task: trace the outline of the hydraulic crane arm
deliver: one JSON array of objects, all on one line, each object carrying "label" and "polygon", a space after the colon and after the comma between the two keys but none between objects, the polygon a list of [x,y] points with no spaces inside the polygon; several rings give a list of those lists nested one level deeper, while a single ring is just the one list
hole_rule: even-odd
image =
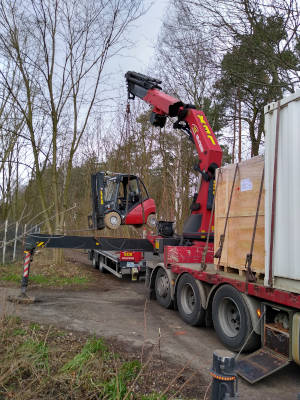
[{"label": "hydraulic crane arm", "polygon": [[163,92],[160,87],[161,81],[135,72],[130,71],[125,74],[127,82],[129,98],[133,99],[136,96],[153,106],[151,118],[151,123],[155,126],[163,127],[166,121],[166,117],[177,117],[177,121],[174,125],[174,129],[183,129],[189,134],[195,145],[199,156],[199,167],[207,171],[211,163],[214,162],[220,167],[222,156],[222,151],[214,134],[203,112],[196,109],[194,105],[184,104],[182,101]]},{"label": "hydraulic crane arm", "polygon": [[194,200],[192,206],[192,215],[185,224],[186,236],[198,238],[205,238],[208,231],[214,188],[215,169],[221,166],[222,156],[222,151],[205,115],[202,111],[196,109],[194,105],[184,104],[182,101],[163,92],[161,86],[161,81],[136,72],[128,71],[125,75],[128,88],[128,95],[131,100],[136,96],[153,106],[150,122],[155,126],[164,127],[167,117],[176,117],[177,119],[173,126],[176,129],[180,129],[187,133],[189,137],[195,145],[198,155],[198,164],[195,168],[202,174],[202,180],[199,190],[194,196]]}]

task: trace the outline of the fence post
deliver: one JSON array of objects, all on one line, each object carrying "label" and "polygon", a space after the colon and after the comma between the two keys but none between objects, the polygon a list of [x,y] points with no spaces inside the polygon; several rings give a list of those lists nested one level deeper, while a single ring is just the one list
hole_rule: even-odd
[{"label": "fence post", "polygon": [[14,245],[13,254],[13,261],[15,261],[16,257],[17,240],[18,234],[19,222],[18,221],[16,222],[15,235]]},{"label": "fence post", "polygon": [[2,263],[5,264],[6,247],[7,230],[8,226],[8,220],[6,220],[5,223],[4,233],[3,242],[3,250],[2,259]]},{"label": "fence post", "polygon": [[22,248],[24,249],[25,244],[25,240],[27,228],[27,224],[24,224],[23,232],[22,243]]}]

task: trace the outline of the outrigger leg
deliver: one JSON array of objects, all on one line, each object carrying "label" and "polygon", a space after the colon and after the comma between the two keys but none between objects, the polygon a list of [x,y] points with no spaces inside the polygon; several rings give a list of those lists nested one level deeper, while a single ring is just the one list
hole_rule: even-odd
[{"label": "outrigger leg", "polygon": [[27,290],[30,271],[30,265],[32,261],[34,252],[34,249],[30,250],[31,251],[25,250],[24,253],[24,263],[22,279],[21,286],[21,293],[17,296],[9,296],[8,295],[7,300],[18,304],[31,304],[35,302],[35,297],[29,296],[27,295],[26,290]]}]

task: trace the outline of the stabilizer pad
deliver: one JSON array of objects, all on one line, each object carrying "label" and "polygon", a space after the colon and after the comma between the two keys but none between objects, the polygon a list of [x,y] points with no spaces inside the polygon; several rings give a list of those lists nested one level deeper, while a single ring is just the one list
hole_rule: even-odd
[{"label": "stabilizer pad", "polygon": [[13,296],[9,295],[8,297],[7,295],[7,300],[13,303],[18,304],[31,304],[35,302],[35,297],[33,297],[25,295]]}]

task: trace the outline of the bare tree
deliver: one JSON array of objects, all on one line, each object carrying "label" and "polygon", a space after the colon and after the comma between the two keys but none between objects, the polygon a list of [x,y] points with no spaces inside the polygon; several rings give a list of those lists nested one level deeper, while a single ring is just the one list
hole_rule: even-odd
[{"label": "bare tree", "polygon": [[[0,0],[0,51],[2,59],[7,60],[17,69],[19,81],[22,85],[21,90],[17,92],[12,84],[12,76],[4,76],[1,71],[3,84],[15,101],[26,122],[27,132],[32,148],[36,178],[38,183],[40,199],[43,209],[48,216],[47,227],[50,231],[62,231],[64,224],[64,211],[68,208],[70,177],[74,156],[87,129],[91,116],[96,112],[100,112],[101,94],[106,63],[127,43],[125,35],[127,28],[141,13],[142,0],[49,0],[45,1],[41,0]],[[46,193],[42,175],[47,165],[51,165],[51,193]],[[49,197],[53,197],[56,219],[51,221],[47,205]]]},{"label": "bare tree", "polygon": [[[189,19],[185,18],[195,30],[200,32],[204,42],[209,41],[213,43],[214,54],[212,60],[215,65],[215,80],[218,80],[219,98],[226,102],[226,109],[228,120],[233,127],[235,123],[235,102],[239,103],[239,126],[244,125],[248,127],[248,140],[251,144],[251,155],[258,155],[260,145],[263,141],[264,125],[264,118],[263,107],[268,103],[282,97],[284,91],[293,92],[300,83],[299,65],[300,61],[300,12],[297,0],[278,0],[270,2],[262,0],[173,0],[174,5],[179,11],[181,15],[188,15]],[[239,159],[241,156],[241,149],[239,149]],[[237,99],[236,93],[240,94]]]},{"label": "bare tree", "polygon": [[[0,191],[0,214],[3,219],[7,218],[12,207],[11,200],[13,196],[13,192],[18,188],[18,164],[16,160],[18,143],[22,141],[22,130],[24,126],[24,118],[18,111],[13,97],[5,86],[0,86],[0,172],[1,176]],[[10,72],[12,76],[12,84],[17,92],[19,88],[16,78],[16,70],[11,71],[11,66],[7,63],[2,63],[2,73],[6,78]]]}]

